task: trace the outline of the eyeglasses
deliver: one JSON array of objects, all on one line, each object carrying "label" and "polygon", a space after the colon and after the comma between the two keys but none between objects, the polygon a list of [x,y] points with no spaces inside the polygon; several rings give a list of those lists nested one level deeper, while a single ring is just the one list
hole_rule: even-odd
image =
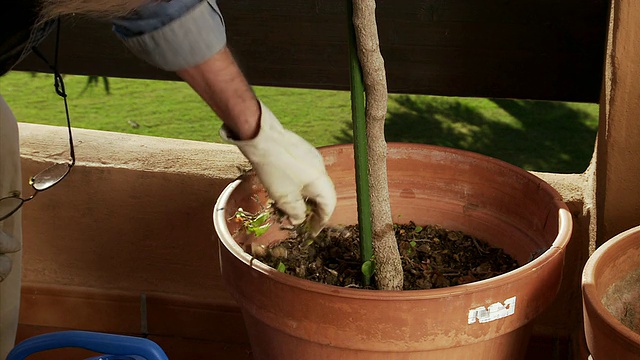
[{"label": "eyeglasses", "polygon": [[57,68],[58,43],[60,30],[60,23],[58,18],[55,51],[55,59],[53,67],[36,47],[32,48],[33,52],[46,63],[53,72],[54,76],[54,85],[57,94],[63,98],[65,109],[67,124],[71,159],[69,163],[61,163],[55,164],[43,170],[30,178],[29,183],[34,190],[33,194],[26,198],[22,198],[20,193],[16,190],[7,196],[0,199],[0,221],[4,220],[11,216],[19,210],[25,202],[32,200],[39,192],[50,189],[68,175],[75,162],[75,155],[66,93],[63,79]]}]

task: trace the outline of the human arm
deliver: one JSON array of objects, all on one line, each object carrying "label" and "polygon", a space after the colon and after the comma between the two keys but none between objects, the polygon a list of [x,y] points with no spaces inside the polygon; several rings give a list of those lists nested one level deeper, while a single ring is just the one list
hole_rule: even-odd
[{"label": "human arm", "polygon": [[[168,8],[172,4],[179,8],[188,3],[196,3],[176,19],[168,21],[164,19],[149,21],[149,16],[158,18],[157,14],[167,14],[166,9],[143,9],[131,19],[115,21],[116,31],[136,54],[157,66],[175,72],[191,86],[218,115],[224,123],[221,133],[224,138],[236,145],[251,162],[258,176],[277,206],[287,214],[294,225],[305,220],[305,200],[311,200],[315,204],[314,215],[311,219],[312,231],[317,232],[327,222],[335,207],[336,197],[333,185],[325,170],[322,158],[316,149],[297,135],[283,128],[277,119],[263,103],[259,102],[226,45],[223,22],[214,0],[199,2],[195,0],[174,0],[157,6]],[[144,29],[136,22],[141,19],[158,27],[154,30]]]},{"label": "human arm", "polygon": [[216,113],[223,121],[226,127],[234,134],[234,138],[238,140],[248,140],[256,137],[259,129],[259,122],[261,111],[259,102],[236,63],[228,48],[224,48],[200,64],[178,70],[177,74],[191,86]]},{"label": "human arm", "polygon": [[229,50],[225,47],[203,63],[184,69],[178,70],[177,74],[192,86],[225,123],[220,134],[226,140],[235,144],[251,162],[259,178],[278,207],[286,213],[293,224],[299,224],[306,219],[306,198],[314,201],[313,215],[309,218],[310,227],[314,235],[319,232],[330,217],[335,207],[336,197],[333,185],[325,170],[322,158],[318,151],[302,138],[283,128],[275,116],[265,105],[258,101],[234,60]]}]

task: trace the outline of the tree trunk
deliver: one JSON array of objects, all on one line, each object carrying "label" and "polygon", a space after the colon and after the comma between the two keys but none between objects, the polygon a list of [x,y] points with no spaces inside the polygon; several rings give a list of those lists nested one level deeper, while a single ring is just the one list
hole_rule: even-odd
[{"label": "tree trunk", "polygon": [[366,98],[366,108],[368,152],[368,162],[369,166],[368,175],[370,188],[372,228],[373,234],[373,250],[374,254],[377,286],[382,290],[402,290],[403,282],[403,272],[396,239],[394,233],[389,197],[386,161],[387,148],[384,133],[384,127],[387,108],[387,87],[384,61],[380,52],[375,12],[375,0],[353,0],[353,20],[356,36],[357,50],[363,74]]}]

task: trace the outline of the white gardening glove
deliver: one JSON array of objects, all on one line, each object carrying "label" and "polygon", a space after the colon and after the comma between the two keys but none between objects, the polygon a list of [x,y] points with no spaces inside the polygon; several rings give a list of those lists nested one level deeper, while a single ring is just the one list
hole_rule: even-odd
[{"label": "white gardening glove", "polygon": [[11,259],[5,254],[16,252],[20,250],[20,244],[11,236],[0,230],[0,283],[9,275],[12,267]]},{"label": "white gardening glove", "polygon": [[289,219],[293,225],[298,225],[306,219],[306,207],[305,200],[311,200],[314,207],[309,220],[310,229],[313,236],[317,235],[327,222],[332,214],[336,205],[336,194],[334,186],[326,171],[322,157],[314,147],[298,135],[285,129],[274,115],[265,105],[260,102],[261,110],[260,129],[258,135],[254,139],[242,141],[234,140],[230,131],[223,126],[220,131],[222,138],[236,145],[252,164],[257,175],[278,208],[288,215]]}]

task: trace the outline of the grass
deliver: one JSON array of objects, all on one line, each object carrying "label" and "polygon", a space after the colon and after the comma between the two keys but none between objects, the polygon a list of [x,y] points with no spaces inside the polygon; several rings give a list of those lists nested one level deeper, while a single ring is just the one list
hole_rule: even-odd
[{"label": "grass", "polygon": [[[390,94],[386,128],[386,140],[434,144],[464,149],[495,157],[529,170],[569,173],[583,171],[589,163],[593,150],[598,122],[598,105],[588,104],[495,99],[444,97]],[[76,127],[162,137],[169,137],[202,141],[221,142],[218,132],[221,122],[185,83],[161,81],[108,78],[110,94],[106,94],[102,79],[89,86],[87,76],[64,76],[69,100],[72,126]],[[351,125],[349,92],[282,88],[255,87],[256,93],[278,117],[285,127],[295,132],[316,146],[352,142]],[[63,126],[65,122],[62,100],[54,93],[52,75],[12,72],[0,78],[0,91],[20,121]]]}]

